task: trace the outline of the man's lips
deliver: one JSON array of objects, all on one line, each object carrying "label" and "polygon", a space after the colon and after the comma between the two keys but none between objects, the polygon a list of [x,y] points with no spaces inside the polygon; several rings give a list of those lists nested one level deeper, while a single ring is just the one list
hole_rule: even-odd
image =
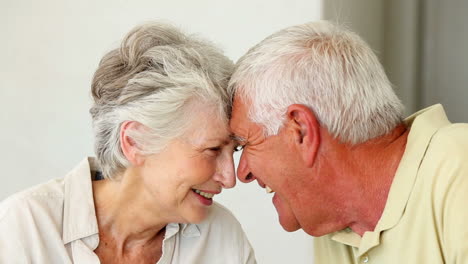
[{"label": "man's lips", "polygon": [[266,184],[257,178],[257,181],[260,187],[265,188]]},{"label": "man's lips", "polygon": [[270,193],[275,192],[268,186],[266,186],[265,188],[267,193]]},{"label": "man's lips", "polygon": [[271,193],[274,192],[271,187],[267,186],[263,181],[257,178],[256,177],[257,182],[261,188],[265,188],[267,193]]},{"label": "man's lips", "polygon": [[260,180],[258,178],[257,181],[260,187],[266,189],[267,194],[268,193],[270,193],[274,192],[273,189]]}]

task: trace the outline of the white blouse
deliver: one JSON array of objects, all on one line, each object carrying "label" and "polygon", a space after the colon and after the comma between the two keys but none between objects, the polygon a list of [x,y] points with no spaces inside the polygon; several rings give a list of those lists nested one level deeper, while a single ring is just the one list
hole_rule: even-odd
[{"label": "white blouse", "polygon": [[[77,263],[90,264],[100,263],[99,258],[94,252],[99,243],[98,228],[93,199],[92,186],[92,176],[98,169],[93,158],[86,158],[64,178],[57,179],[16,194],[0,203],[0,263],[12,264],[16,263],[59,264]],[[172,223],[167,225],[165,237],[163,243],[163,254],[157,264],[193,264],[197,263],[206,264],[222,264],[256,263],[253,250],[239,223],[229,210],[214,202],[207,217],[201,224],[184,224]]]}]

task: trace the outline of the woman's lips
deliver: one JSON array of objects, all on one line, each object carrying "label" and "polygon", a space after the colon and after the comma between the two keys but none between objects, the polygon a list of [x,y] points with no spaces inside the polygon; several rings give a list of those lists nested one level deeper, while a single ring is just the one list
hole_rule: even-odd
[{"label": "woman's lips", "polygon": [[213,201],[213,199],[212,199],[216,193],[212,192],[203,191],[196,189],[192,189],[192,190],[202,204],[208,206],[212,205]]}]

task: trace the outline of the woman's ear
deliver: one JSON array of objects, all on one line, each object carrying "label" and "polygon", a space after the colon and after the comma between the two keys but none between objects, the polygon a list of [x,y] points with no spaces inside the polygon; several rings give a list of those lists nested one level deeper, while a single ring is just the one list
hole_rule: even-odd
[{"label": "woman's ear", "polygon": [[138,122],[134,121],[126,121],[121,124],[120,129],[120,146],[123,153],[126,158],[132,165],[137,166],[143,164],[145,156],[141,154],[141,149],[135,141],[131,136],[131,131],[144,129],[142,124]]},{"label": "woman's ear", "polygon": [[304,162],[307,167],[311,167],[313,164],[317,155],[320,144],[320,125],[314,113],[307,106],[299,104],[293,104],[288,107],[287,112],[287,123],[293,136],[294,143],[297,149],[300,153]]}]

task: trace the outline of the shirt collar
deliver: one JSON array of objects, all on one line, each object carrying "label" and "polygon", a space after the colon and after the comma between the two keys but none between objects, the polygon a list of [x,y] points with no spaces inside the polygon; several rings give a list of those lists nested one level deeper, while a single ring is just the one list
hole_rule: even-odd
[{"label": "shirt collar", "polygon": [[198,237],[201,235],[199,227],[195,224],[187,223],[189,224],[169,223],[166,227],[165,236],[165,240],[169,239],[174,236],[178,233],[181,232],[182,236],[187,237]]},{"label": "shirt collar", "polygon": [[438,104],[422,110],[405,119],[404,122],[410,129],[405,150],[392,183],[389,193],[385,208],[379,221],[376,226],[375,230],[371,232],[365,232],[360,240],[358,235],[352,232],[355,235],[349,235],[350,232],[345,230],[337,232],[332,235],[332,239],[339,242],[359,248],[358,256],[360,256],[380,243],[380,234],[384,231],[393,228],[399,221],[403,215],[417,176],[417,172],[432,138],[438,129],[446,125],[450,124],[446,116],[442,105]]},{"label": "shirt collar", "polygon": [[189,224],[182,224],[182,235],[185,237],[198,237],[201,235],[200,228],[195,224],[187,223]]},{"label": "shirt collar", "polygon": [[[92,180],[91,171],[94,171],[98,169],[96,161],[92,158],[86,158],[79,163],[65,178],[64,183],[64,210],[63,233],[63,240],[65,244],[69,243],[75,240],[98,234],[98,226],[95,211],[92,187]],[[98,241],[96,241],[95,245],[90,245],[96,248]]]}]

